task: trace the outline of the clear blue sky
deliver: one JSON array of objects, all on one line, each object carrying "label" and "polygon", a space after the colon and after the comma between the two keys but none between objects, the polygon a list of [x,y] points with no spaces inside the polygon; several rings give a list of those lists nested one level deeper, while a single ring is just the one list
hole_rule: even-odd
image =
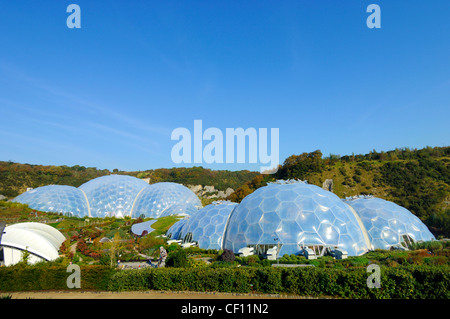
[{"label": "clear blue sky", "polygon": [[[325,154],[364,154],[374,149],[387,151],[399,147],[448,146],[450,139],[450,1],[313,0],[295,1],[96,1],[72,0],[14,1],[0,0],[0,160],[49,165],[80,165],[111,169],[138,170],[190,165],[175,165],[171,159],[171,131],[180,126],[193,130],[194,119],[203,120],[203,127],[232,128],[280,128],[280,162],[290,155],[319,149]],[[66,8],[73,2],[81,7],[81,29],[68,29]],[[366,8],[373,2],[381,7],[381,29],[368,29]],[[214,169],[258,169],[255,165],[204,165]]]}]

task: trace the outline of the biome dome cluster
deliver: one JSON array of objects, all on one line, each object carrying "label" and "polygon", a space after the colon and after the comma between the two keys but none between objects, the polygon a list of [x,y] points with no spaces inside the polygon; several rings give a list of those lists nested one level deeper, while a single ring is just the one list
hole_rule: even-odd
[{"label": "biome dome cluster", "polygon": [[80,217],[107,217],[156,218],[172,215],[180,215],[181,219],[171,226],[166,234],[169,238],[189,243],[195,242],[202,249],[228,249],[238,254],[242,248],[253,249],[254,253],[263,255],[276,248],[276,256],[304,253],[308,248],[318,256],[331,247],[349,256],[356,256],[377,248],[385,249],[406,247],[413,242],[434,240],[434,237],[423,223],[408,210],[392,202],[370,196],[357,196],[342,200],[333,193],[304,181],[292,180],[271,182],[245,197],[239,204],[228,201],[217,201],[203,208],[200,199],[185,186],[175,183],[162,182],[149,185],[145,182],[134,177],[121,175],[109,175],[92,180],[78,187],[50,185],[31,190],[17,197],[13,200],[27,204],[32,208],[44,211],[62,213]]},{"label": "biome dome cluster", "polygon": [[202,207],[200,199],[185,186],[175,183],[161,183],[149,184],[135,177],[123,175],[108,175],[91,180],[77,188],[71,186],[49,185],[30,190],[16,197],[13,201],[28,204],[31,208],[43,211],[62,213],[79,217],[114,217],[122,218],[128,216],[133,218],[144,217],[150,217],[155,218],[172,214],[190,214]]},{"label": "biome dome cluster", "polygon": [[[292,254],[299,254],[303,247],[314,247],[319,249],[330,246],[345,252],[350,256],[356,256],[377,248],[387,249],[400,245],[406,235],[410,241],[419,241],[434,240],[433,236],[422,222],[409,211],[393,203],[381,199],[344,201],[334,194],[321,188],[302,181],[290,180],[269,183],[244,198],[240,204],[219,202],[209,205],[174,224],[167,233],[170,238],[190,242],[196,242],[201,249],[229,249],[236,253],[242,248],[251,247],[259,254],[264,254],[275,245],[278,250],[277,255]],[[379,216],[378,220],[373,220],[375,214]],[[227,219],[224,229],[222,226],[225,219]],[[391,224],[397,228],[388,228]],[[223,208],[221,214],[218,208]]]}]

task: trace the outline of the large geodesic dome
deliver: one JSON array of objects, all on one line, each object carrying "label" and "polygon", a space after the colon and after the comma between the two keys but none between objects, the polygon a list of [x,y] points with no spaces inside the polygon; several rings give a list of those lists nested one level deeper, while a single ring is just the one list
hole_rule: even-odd
[{"label": "large geodesic dome", "polygon": [[146,182],[134,177],[123,175],[109,175],[94,179],[84,184],[79,187],[87,196],[92,217],[106,217],[115,216],[120,218],[131,215],[132,206],[136,197],[140,191],[149,186]]},{"label": "large geodesic dome", "polygon": [[89,215],[88,203],[85,194],[79,189],[74,187],[61,185],[49,185],[30,190],[16,197],[13,201],[28,205],[32,208],[40,211],[60,213],[82,217]]},{"label": "large geodesic dome", "polygon": [[150,185],[141,179],[125,175],[109,175],[94,179],[85,183],[78,188],[70,186],[56,185],[43,186],[28,191],[16,197],[13,201],[28,204],[31,208],[42,211],[68,214],[79,217],[110,217],[114,216],[120,218],[127,217],[151,217],[156,218],[176,214],[189,215],[201,208],[201,203],[198,197],[185,186],[175,183],[158,183]]},{"label": "large geodesic dome", "polygon": [[303,246],[333,246],[348,252],[349,256],[360,255],[368,251],[370,244],[368,238],[363,232],[361,223],[354,212],[336,195],[319,187],[300,181],[278,181],[260,188],[243,199],[230,216],[224,239],[224,248],[229,249],[236,253],[242,248],[249,246],[263,252],[276,245],[279,249],[279,256],[286,254],[297,254]]},{"label": "large geodesic dome", "polygon": [[198,247],[205,249],[214,249],[221,250],[223,245],[222,244],[226,225],[231,212],[239,204],[228,201],[217,201],[201,209],[186,220],[180,232],[180,238],[187,242],[197,242]]},{"label": "large geodesic dome", "polygon": [[194,213],[202,207],[200,199],[188,188],[180,184],[169,182],[162,182],[153,184],[143,190],[139,195],[134,206],[132,217],[148,217],[157,218],[177,214],[181,214],[190,215]]},{"label": "large geodesic dome", "polygon": [[347,198],[345,202],[353,208],[359,215],[366,229],[372,245],[372,249],[389,249],[401,245],[403,242],[406,246],[412,242],[435,240],[435,238],[421,220],[407,209],[389,201],[371,196],[359,196],[354,198]]}]

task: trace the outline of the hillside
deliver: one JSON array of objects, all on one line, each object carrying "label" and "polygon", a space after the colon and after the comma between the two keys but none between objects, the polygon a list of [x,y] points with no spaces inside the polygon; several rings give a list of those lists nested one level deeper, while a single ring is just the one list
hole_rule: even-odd
[{"label": "hillside", "polygon": [[235,191],[228,199],[238,202],[259,187],[264,186],[269,180],[294,178],[305,180],[309,183],[322,187],[324,182],[328,179],[333,179],[333,192],[341,198],[361,194],[369,194],[392,201],[407,208],[422,220],[432,231],[436,235],[450,236],[450,147],[428,147],[420,150],[401,149],[385,152],[378,152],[374,151],[364,155],[341,156],[332,154],[328,157],[322,157],[322,153],[318,151],[288,157],[275,175],[259,175]]},{"label": "hillside", "polygon": [[51,166],[24,164],[0,161],[0,194],[5,196],[9,199],[13,198],[22,193],[29,187],[34,188],[51,184],[60,185],[67,185],[77,187],[90,180],[98,177],[113,174],[121,174],[134,176],[140,178],[149,178],[150,183],[163,182],[176,182],[185,185],[204,185],[214,186],[215,190],[221,191],[225,191],[229,188],[235,189],[255,177],[259,173],[247,171],[235,171],[219,170],[215,171],[201,167],[161,169],[128,172],[116,170],[110,171],[106,169],[101,170],[96,168],[76,165],[71,167],[65,166]]}]

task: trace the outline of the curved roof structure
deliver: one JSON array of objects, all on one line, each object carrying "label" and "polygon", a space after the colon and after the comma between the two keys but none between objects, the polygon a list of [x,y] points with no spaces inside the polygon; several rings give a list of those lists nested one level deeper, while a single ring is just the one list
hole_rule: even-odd
[{"label": "curved roof structure", "polygon": [[181,230],[180,235],[181,238],[187,241],[193,241],[197,242],[199,247],[205,249],[215,249],[220,250],[223,246],[223,237],[228,219],[233,210],[238,204],[228,201],[217,201],[201,209],[190,217],[185,223]]},{"label": "curved roof structure", "polygon": [[90,207],[91,217],[104,217],[115,216],[121,218],[127,216],[131,216],[131,212],[134,201],[140,191],[150,186],[147,183],[137,178],[124,175],[109,175],[94,179],[80,186],[79,189],[85,193]]},{"label": "curved roof structure", "polygon": [[94,179],[85,183],[78,188],[69,186],[55,185],[44,186],[33,189],[16,197],[13,201],[27,204],[32,208],[42,211],[68,214],[79,217],[109,217],[113,216],[121,218],[127,216],[135,218],[140,216],[157,218],[175,214],[190,215],[202,207],[201,202],[197,196],[185,186],[175,183],[158,183],[150,185],[141,179],[125,175],[109,175]]},{"label": "curved roof structure", "polygon": [[334,194],[319,187],[300,181],[279,181],[258,189],[253,193],[244,198],[240,204],[234,210],[230,217],[224,239],[224,248],[233,250],[236,254],[241,248],[248,246],[281,244],[279,255],[288,254],[295,254],[299,252],[301,246],[318,245],[333,245],[348,252],[348,255],[360,255],[369,250],[369,243],[354,212]]},{"label": "curved roof structure", "polygon": [[58,250],[65,238],[58,230],[45,224],[30,222],[32,223],[23,223],[15,224],[5,227],[3,235],[2,234],[0,245],[21,250],[27,250],[32,254],[46,260],[53,260],[59,257]]},{"label": "curved roof structure", "polygon": [[166,234],[170,239],[174,239],[177,240],[180,238],[180,234],[183,226],[184,226],[188,219],[189,218],[183,218],[175,223],[170,227],[166,233]]},{"label": "curved roof structure", "polygon": [[188,188],[180,184],[169,182],[162,182],[150,185],[141,192],[134,203],[131,217],[135,218],[142,217],[147,217],[156,218],[176,214],[183,214],[190,215],[196,212],[202,205],[200,199]]},{"label": "curved roof structure", "polygon": [[29,205],[33,209],[41,211],[68,214],[81,217],[89,216],[89,207],[85,194],[79,189],[71,186],[55,185],[49,185],[30,190],[16,197],[13,201]]},{"label": "curved roof structure", "polygon": [[150,226],[158,220],[149,220],[151,221],[147,221],[139,223],[132,224],[131,228],[131,232],[136,235],[141,236],[146,230],[147,234],[155,230]]},{"label": "curved roof structure", "polygon": [[348,198],[345,202],[353,208],[359,215],[370,238],[373,249],[389,249],[393,246],[399,245],[403,239],[402,236],[406,235],[415,242],[420,241],[428,241],[436,239],[418,217],[413,214],[407,209],[389,201],[371,196],[360,196],[355,198]]}]

